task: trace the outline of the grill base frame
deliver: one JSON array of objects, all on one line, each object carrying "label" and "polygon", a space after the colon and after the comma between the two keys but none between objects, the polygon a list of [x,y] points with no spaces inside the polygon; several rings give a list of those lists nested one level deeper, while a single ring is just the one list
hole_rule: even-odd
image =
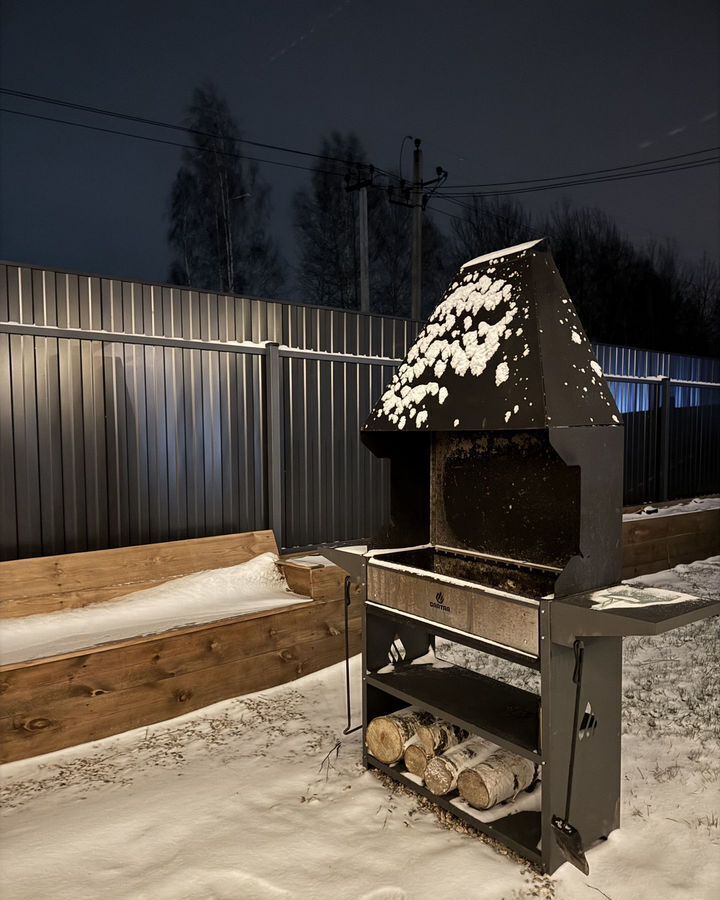
[{"label": "grill base frame", "polygon": [[[418,619],[405,612],[378,604],[368,597],[368,574],[373,562],[366,560],[361,587],[363,601],[363,763],[368,768],[376,768],[478,830],[495,838],[551,875],[565,861],[552,835],[552,817],[563,813],[573,724],[572,707],[575,695],[571,691],[574,657],[572,649],[552,641],[552,599],[538,602],[539,653],[536,658],[484,641],[482,637],[449,629],[439,622]],[[373,718],[412,704],[455,722],[501,746],[535,760],[541,769],[541,812],[516,813],[485,824],[453,801],[453,797],[437,797],[407,776],[399,766],[386,766],[368,754],[365,742],[368,724]],[[413,690],[403,690],[402,678],[372,674],[387,664],[390,645],[399,638],[405,650],[405,659],[395,665],[401,671],[425,654],[437,636],[445,636],[457,642],[540,670],[541,690],[538,700],[538,746],[535,751],[503,732],[499,721],[483,713],[483,704],[444,703],[437,684],[424,692],[421,679],[411,678]],[[587,638],[581,707],[589,703],[598,724],[589,740],[579,742],[576,753],[577,778],[571,818],[581,834],[586,850],[620,826],[622,638],[616,637]],[[478,675],[467,679],[470,691],[498,691],[497,703],[502,699],[512,706],[514,690],[493,678]]]}]

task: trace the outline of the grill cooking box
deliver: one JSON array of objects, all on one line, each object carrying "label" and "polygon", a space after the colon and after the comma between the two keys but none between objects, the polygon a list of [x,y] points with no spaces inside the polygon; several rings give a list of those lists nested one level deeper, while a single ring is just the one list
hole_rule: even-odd
[{"label": "grill cooking box", "polygon": [[[565,812],[572,747],[574,754],[571,820],[587,848],[619,826],[622,635],[659,633],[720,611],[720,604],[652,589],[629,588],[620,584],[623,441],[622,420],[546,244],[538,240],[465,263],[362,428],[362,439],[375,455],[390,459],[391,517],[357,570],[364,589],[364,728],[374,718],[412,703],[534,761],[539,766],[541,801],[532,808],[484,821],[459,800],[434,797],[397,767],[386,766],[366,753],[365,760],[551,872],[565,860],[553,835],[552,818]],[[439,636],[540,671],[540,695],[460,667],[413,664]],[[576,704],[574,676],[579,638],[584,649],[582,684],[577,696],[585,717],[579,731],[573,715]]]}]

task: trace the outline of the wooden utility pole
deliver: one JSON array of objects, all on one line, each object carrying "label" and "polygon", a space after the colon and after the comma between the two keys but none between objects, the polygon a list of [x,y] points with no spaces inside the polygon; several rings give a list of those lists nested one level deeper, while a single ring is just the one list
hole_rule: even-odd
[{"label": "wooden utility pole", "polygon": [[[411,319],[420,320],[422,313],[422,237],[423,213],[432,194],[446,179],[448,174],[440,165],[436,169],[436,177],[428,181],[423,181],[423,154],[421,148],[421,139],[417,138],[414,141],[415,147],[413,161],[413,177],[412,186],[408,189],[404,180],[401,177],[399,187],[392,186],[388,187],[389,202],[412,208],[411,299]],[[434,188],[429,194],[424,191],[429,187]]]},{"label": "wooden utility pole", "polygon": [[412,220],[412,259],[411,282],[411,318],[417,321],[421,319],[422,283],[422,230],[423,208],[423,179],[422,174],[423,156],[420,148],[421,140],[417,137],[414,142],[415,148],[413,156]]}]

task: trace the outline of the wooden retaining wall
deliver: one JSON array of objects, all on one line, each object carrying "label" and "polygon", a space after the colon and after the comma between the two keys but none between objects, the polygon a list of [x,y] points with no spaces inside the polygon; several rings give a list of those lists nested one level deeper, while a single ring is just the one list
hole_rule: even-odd
[{"label": "wooden retaining wall", "polygon": [[644,517],[623,522],[623,578],[630,578],[661,571],[682,563],[686,563],[720,554],[720,508],[696,511]]},{"label": "wooden retaining wall", "polygon": [[[282,684],[344,659],[344,573],[336,567],[312,571],[288,564],[286,571],[291,588],[302,594],[307,587],[309,602],[110,643],[46,658],[0,666],[0,763],[26,758],[169,719],[225,699]],[[0,563],[0,619],[74,608],[130,593],[193,572],[241,563],[265,551],[278,552],[272,531],[267,531]],[[351,653],[360,652],[361,610],[356,591],[349,609]]]},{"label": "wooden retaining wall", "polygon": [[[48,659],[0,667],[0,763],[25,758],[178,716],[218,701],[282,684],[340,661],[344,655],[344,600],[308,602],[310,603],[126,641]],[[356,596],[350,609],[351,653],[360,652],[360,605]]]}]

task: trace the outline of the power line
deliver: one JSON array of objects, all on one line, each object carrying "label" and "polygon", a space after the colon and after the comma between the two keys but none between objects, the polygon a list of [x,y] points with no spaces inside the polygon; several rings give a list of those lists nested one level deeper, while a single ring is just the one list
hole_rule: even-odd
[{"label": "power line", "polygon": [[569,179],[615,172],[628,169],[653,166],[657,164],[712,152],[720,150],[720,146],[715,146],[682,154],[631,164],[583,172],[536,178],[501,182],[477,183],[454,185],[448,185],[443,189],[449,191],[468,188],[482,188],[528,184]]},{"label": "power line", "polygon": [[[516,227],[519,223],[495,211],[483,206],[479,211],[484,215],[488,215],[503,223]],[[472,212],[473,208],[453,198],[441,197],[439,194],[436,199],[453,204],[465,211]],[[433,206],[430,208],[459,222],[467,224],[468,222],[467,218],[459,216]],[[532,226],[528,237],[541,236]]]},{"label": "power line", "polygon": [[465,220],[461,217],[447,211],[428,204],[427,208],[434,212],[439,213],[446,216],[459,222],[464,222]]},{"label": "power line", "polygon": [[[0,87],[0,93],[20,99],[36,102],[119,119],[145,125],[173,130],[202,137],[218,138],[236,143],[242,143],[264,149],[288,153],[333,162],[338,162],[348,165],[357,164],[356,160],[315,153],[285,146],[261,142],[246,138],[236,138],[216,133],[196,129],[185,126],[116,111],[101,107],[96,107],[22,91]],[[389,174],[378,168],[384,174]]]},{"label": "power line", "polygon": [[[435,188],[437,199],[480,198],[488,196],[508,196],[637,178],[690,170],[720,163],[720,156],[697,161],[688,158],[720,149],[716,146],[647,162],[621,166],[563,177],[528,179],[511,182],[485,183],[486,187],[509,185],[534,185],[530,187],[509,187],[505,190],[466,191],[439,185]],[[231,138],[160,121],[15,90],[0,87],[0,93],[23,99],[52,104],[80,111],[109,116],[150,126],[168,128],[185,133],[249,144],[281,152],[292,153],[320,160],[342,163],[346,167],[367,165],[360,162],[241,138]],[[108,134],[118,135],[179,148],[213,153],[228,157],[332,176],[344,176],[344,172],[327,169],[319,169],[292,163],[251,156],[220,149],[199,147],[175,141],[69,120],[0,107],[0,112]],[[658,163],[677,160],[678,158],[688,161],[668,166],[657,166]],[[389,178],[398,179],[397,175],[376,167],[375,170]],[[602,174],[597,178],[583,177],[591,174]],[[638,169],[641,166],[656,166],[651,168]]]},{"label": "power line", "polygon": [[605,176],[601,178],[580,179],[522,188],[497,191],[492,190],[473,192],[447,192],[442,195],[446,197],[461,198],[496,196],[506,196],[560,189],[581,185],[598,184],[679,172],[719,164],[720,156],[705,160],[690,162],[680,165],[660,167],[637,172]]},{"label": "power line", "polygon": [[105,128],[87,123],[83,123],[16,110],[0,107],[0,112],[98,132],[108,134],[133,138],[144,141],[196,151],[210,153],[238,159],[245,160],[340,177],[344,177],[344,172],[317,169],[302,165],[250,156],[220,149],[199,147],[156,137],[118,130]]},{"label": "power line", "polygon": [[[463,203],[459,200],[453,197],[449,197],[438,195],[436,199],[451,203],[469,212],[473,211],[473,207]],[[495,211],[483,206],[482,209],[483,214],[490,215],[500,221],[510,224],[514,224],[513,220]]]},{"label": "power line", "polygon": [[[438,186],[437,191],[449,197],[502,196],[565,188],[576,185],[591,184],[684,170],[716,163],[716,158],[680,165],[676,167],[642,168],[717,151],[720,147],[712,147],[648,161],[571,174],[511,181]],[[0,93],[23,100],[43,103],[93,114],[107,116],[148,126],[170,129],[202,137],[217,138],[270,150],[351,166],[363,166],[358,161],[245,138],[235,138],[171,123],[52,97],[1,87]],[[7,109],[3,109],[9,113],[107,133],[116,134],[188,149],[202,149],[175,142],[61,119]],[[340,173],[313,169],[299,165],[213,150],[224,155],[283,167],[334,175]],[[482,191],[466,192],[464,188],[487,188],[506,187],[503,191]],[[400,176],[375,166],[376,171],[391,179],[400,180]],[[606,173],[623,173],[631,169],[640,169],[636,172],[612,175]],[[589,179],[592,175],[607,175],[603,178]],[[526,188],[516,187],[512,185],[534,185]]]}]

